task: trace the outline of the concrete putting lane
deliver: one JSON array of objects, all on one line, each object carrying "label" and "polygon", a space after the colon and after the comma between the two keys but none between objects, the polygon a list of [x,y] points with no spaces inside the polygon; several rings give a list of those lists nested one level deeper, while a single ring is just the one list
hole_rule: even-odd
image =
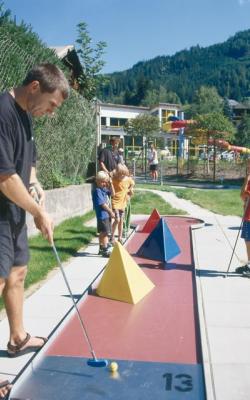
[{"label": "concrete putting lane", "polygon": [[170,261],[172,262],[164,263],[136,256],[137,251],[148,236],[140,231],[146,220],[135,221],[139,227],[127,243],[125,248],[156,287],[135,305],[100,297],[95,294],[95,283],[92,287],[93,291],[78,302],[78,306],[86,327],[97,357],[118,362],[119,368],[118,373],[111,373],[108,368],[95,368],[87,366],[87,359],[91,357],[89,350],[80,328],[78,319],[74,309],[66,318],[43,349],[17,381],[10,395],[11,400],[48,400],[104,399],[167,400],[205,400],[205,392],[198,320],[194,265],[193,264],[191,236],[191,226],[201,224],[200,220],[187,217],[165,217],[166,223],[182,252]]}]

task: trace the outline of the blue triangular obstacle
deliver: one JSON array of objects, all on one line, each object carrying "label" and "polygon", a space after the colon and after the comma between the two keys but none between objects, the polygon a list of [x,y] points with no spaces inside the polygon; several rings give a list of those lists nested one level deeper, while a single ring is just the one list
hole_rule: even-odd
[{"label": "blue triangular obstacle", "polygon": [[154,230],[153,230],[137,252],[137,255],[142,257],[159,261],[166,262],[178,255],[181,251],[179,247],[167,225],[163,218],[161,218]]}]

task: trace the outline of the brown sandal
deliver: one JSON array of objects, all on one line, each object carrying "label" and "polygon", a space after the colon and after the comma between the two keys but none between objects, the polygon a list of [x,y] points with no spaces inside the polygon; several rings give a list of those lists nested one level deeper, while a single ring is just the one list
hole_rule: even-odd
[{"label": "brown sandal", "polygon": [[28,342],[31,338],[31,334],[27,333],[25,338],[22,342],[17,345],[13,345],[9,342],[8,341],[7,348],[7,352],[9,357],[16,357],[32,352],[40,350],[47,341],[48,339],[43,337],[37,336],[35,336],[35,337],[43,340],[44,342],[42,346],[30,346],[24,347]]}]

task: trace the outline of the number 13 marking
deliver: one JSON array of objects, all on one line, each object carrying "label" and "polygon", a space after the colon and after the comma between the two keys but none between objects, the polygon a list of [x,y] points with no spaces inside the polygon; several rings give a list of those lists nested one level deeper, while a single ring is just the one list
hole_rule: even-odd
[{"label": "number 13 marking", "polygon": [[[185,392],[192,391],[193,389],[193,385],[192,378],[190,375],[186,374],[178,374],[173,376],[173,374],[169,373],[167,373],[162,376],[166,379],[165,391],[172,391],[170,390],[174,389],[181,392]],[[175,384],[173,387],[173,380],[177,380],[179,384]]]}]

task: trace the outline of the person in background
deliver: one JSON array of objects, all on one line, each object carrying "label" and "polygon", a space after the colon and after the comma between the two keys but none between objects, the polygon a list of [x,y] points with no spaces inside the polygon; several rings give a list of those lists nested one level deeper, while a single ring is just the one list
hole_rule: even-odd
[{"label": "person in background", "polygon": [[115,217],[115,216],[110,206],[109,197],[114,194],[113,186],[112,185],[112,181],[107,172],[103,171],[99,171],[96,176],[96,181],[95,179],[96,187],[93,189],[92,194],[93,206],[96,214],[97,222],[97,231],[99,234],[99,255],[102,255],[104,257],[109,257],[111,253],[111,249],[109,243],[109,238],[111,231],[111,219]]},{"label": "person in background", "polygon": [[[56,65],[45,63],[34,67],[30,70],[21,85],[0,95],[0,295],[2,295],[7,314],[10,331],[9,341],[7,345],[7,352],[10,357],[16,357],[28,352],[40,349],[48,339],[29,335],[24,328],[23,316],[24,283],[27,272],[27,266],[29,258],[26,221],[26,210],[33,216],[36,226],[50,243],[53,243],[53,222],[43,207],[44,201],[44,192],[36,177],[36,156],[31,117],[38,117],[48,114],[52,114],[63,102],[69,96],[69,84],[63,73]],[[10,389],[10,385],[0,380],[0,398],[3,398]],[[37,195],[29,194],[30,184],[34,189]]]},{"label": "person in background", "polygon": [[153,143],[150,144],[150,149],[149,153],[148,158],[150,173],[151,177],[153,181],[157,181],[158,177],[158,160],[157,151]]},{"label": "person in background", "polygon": [[246,265],[236,268],[235,272],[242,274],[245,276],[250,277],[250,159],[248,159],[247,164],[247,172],[246,177],[242,186],[240,195],[243,202],[243,216],[242,220],[243,220],[241,236],[245,241],[246,248],[248,260]]},{"label": "person in background", "polygon": [[115,170],[115,169],[119,162],[119,157],[118,148],[120,141],[121,140],[117,137],[111,137],[110,142],[111,148],[107,148],[107,147],[101,150],[98,157],[99,165],[99,169],[103,171],[108,173],[110,175],[113,170]]},{"label": "person in background", "polygon": [[119,164],[113,174],[112,180],[114,189],[114,193],[111,200],[112,204],[112,208],[115,216],[115,219],[112,226],[112,231],[111,242],[114,243],[114,237],[117,226],[118,228],[118,241],[122,244],[123,228],[124,213],[128,200],[128,196],[132,195],[133,191],[134,183],[133,179],[129,175],[128,169],[125,165]]}]

